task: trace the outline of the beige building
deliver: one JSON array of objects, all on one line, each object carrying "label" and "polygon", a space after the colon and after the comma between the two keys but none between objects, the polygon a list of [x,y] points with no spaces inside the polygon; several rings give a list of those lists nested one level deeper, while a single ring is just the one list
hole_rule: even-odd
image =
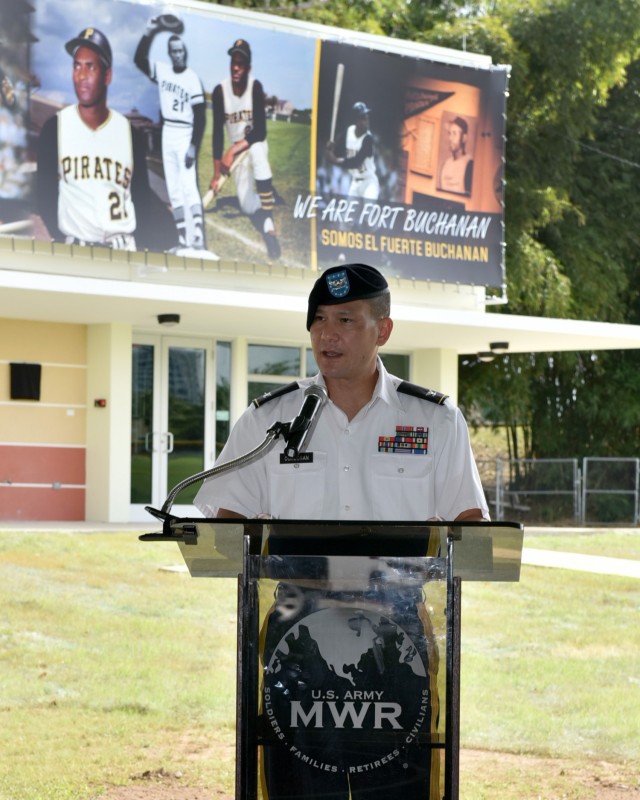
[{"label": "beige building", "polygon": [[[161,506],[171,488],[182,478],[210,467],[231,426],[255,394],[315,371],[305,327],[307,293],[318,274],[304,268],[244,265],[44,244],[28,239],[0,237],[0,520],[86,520],[116,522],[150,519],[145,505]],[[493,342],[508,342],[510,352],[635,348],[640,346],[640,327],[490,314],[483,288],[400,280],[391,282],[394,332],[383,353],[391,370],[417,383],[457,396],[458,356],[488,350]],[[193,513],[190,489],[173,506],[177,514]],[[38,397],[19,397],[35,389]]]},{"label": "beige building", "polygon": [[[305,326],[307,297],[318,272],[311,266],[294,262],[291,248],[275,263],[266,262],[262,238],[250,239],[221,215],[211,242],[214,250],[224,235],[227,258],[218,261],[148,252],[132,252],[51,243],[42,219],[24,203],[36,172],[35,143],[43,123],[61,104],[38,92],[27,99],[29,53],[37,46],[26,32],[35,9],[28,2],[11,4],[13,60],[8,63],[25,98],[12,108],[0,108],[4,120],[0,201],[0,520],[80,520],[118,522],[151,520],[145,506],[160,507],[178,481],[211,467],[232,426],[254,395],[316,372]],[[508,343],[509,352],[640,348],[640,327],[492,314],[485,287],[391,277],[394,332],[382,355],[391,371],[411,381],[457,397],[458,355],[491,350],[491,343]],[[407,203],[437,195],[438,162],[444,157],[446,122],[454,112],[485,128],[477,90],[425,80],[408,86],[402,155],[406,173],[400,180]],[[382,47],[380,38],[342,30],[214,5],[206,13],[265,37],[294,33],[304,37],[314,54],[320,39],[344,46],[361,45],[363,52]],[[501,212],[501,194],[502,142],[477,138],[471,206],[495,214]],[[389,39],[384,41],[384,52],[490,70],[489,57]],[[158,171],[157,125],[138,113],[129,112],[130,120],[146,135],[156,207],[167,213],[167,198]],[[176,498],[175,514],[191,514],[195,485]],[[308,119],[299,147],[312,145]],[[324,117],[315,109],[317,129],[333,112],[323,106]],[[274,121],[290,135],[303,127]],[[176,0],[186,14],[194,3]],[[154,231],[163,232],[162,223],[154,216]],[[350,233],[336,224],[329,233]],[[314,223],[296,219],[303,231]],[[334,110],[338,96],[330,79]]]}]

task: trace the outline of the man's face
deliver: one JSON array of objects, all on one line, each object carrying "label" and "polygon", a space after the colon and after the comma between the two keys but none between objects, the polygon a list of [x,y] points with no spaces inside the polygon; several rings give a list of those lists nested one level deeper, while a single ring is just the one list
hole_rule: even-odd
[{"label": "man's face", "polygon": [[169,41],[168,50],[169,54],[174,70],[184,70],[186,66],[187,55],[186,54],[186,48],[183,42],[179,40]]},{"label": "man's face", "polygon": [[449,124],[447,135],[449,147],[452,153],[456,154],[463,149],[465,140],[465,135],[462,129],[456,124]]},{"label": "man's face", "polygon": [[370,125],[369,114],[363,114],[358,117],[355,124],[356,128],[356,132],[359,136],[363,134],[369,130]]},{"label": "man's face", "polygon": [[106,100],[107,88],[111,81],[111,69],[105,67],[99,56],[93,49],[86,47],[81,47],[75,52],[73,63],[73,84],[79,105],[86,107],[94,106]]},{"label": "man's face", "polygon": [[237,52],[232,55],[230,67],[232,84],[235,87],[241,87],[246,84],[249,70],[249,65],[244,56],[240,53]]},{"label": "man's face", "polygon": [[354,380],[371,376],[375,370],[377,349],[387,341],[391,332],[392,324],[390,318],[376,319],[372,314],[371,304],[364,300],[358,300],[336,305],[319,305],[310,328],[312,350],[320,371],[326,379],[341,379]]}]

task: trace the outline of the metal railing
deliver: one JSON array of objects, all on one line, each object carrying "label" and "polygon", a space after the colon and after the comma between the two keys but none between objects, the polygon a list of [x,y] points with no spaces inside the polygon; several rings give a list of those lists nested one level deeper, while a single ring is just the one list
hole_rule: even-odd
[{"label": "metal railing", "polygon": [[609,458],[587,457],[580,463],[578,459],[501,459],[477,461],[478,467],[492,516],[497,521],[512,520],[541,525],[637,525],[640,520],[640,458]]},{"label": "metal railing", "polygon": [[633,518],[633,524],[638,524],[640,507],[639,500],[640,470],[640,458],[618,458],[588,457],[583,460],[582,479],[582,493],[583,523],[602,523],[610,520],[624,522]]}]

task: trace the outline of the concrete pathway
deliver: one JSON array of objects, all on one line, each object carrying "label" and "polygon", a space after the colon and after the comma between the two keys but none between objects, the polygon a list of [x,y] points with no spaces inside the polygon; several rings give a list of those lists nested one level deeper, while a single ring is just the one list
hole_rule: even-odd
[{"label": "concrete pathway", "polygon": [[532,549],[523,547],[522,564],[537,566],[558,568],[602,574],[640,578],[640,561],[599,556],[544,550]]}]

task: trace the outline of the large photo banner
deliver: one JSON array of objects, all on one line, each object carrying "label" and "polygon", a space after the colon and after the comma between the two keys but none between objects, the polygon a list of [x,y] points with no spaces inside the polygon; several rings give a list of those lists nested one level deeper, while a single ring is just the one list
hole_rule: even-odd
[{"label": "large photo banner", "polygon": [[263,263],[318,269],[344,261],[367,261],[390,276],[491,286],[503,285],[503,185],[504,121],[508,71],[506,67],[478,68],[408,56],[380,49],[347,44],[329,36],[276,17],[271,27],[262,16],[200,3],[184,5],[111,0],[0,0],[0,236],[21,236],[82,246],[171,253],[200,259]]}]

